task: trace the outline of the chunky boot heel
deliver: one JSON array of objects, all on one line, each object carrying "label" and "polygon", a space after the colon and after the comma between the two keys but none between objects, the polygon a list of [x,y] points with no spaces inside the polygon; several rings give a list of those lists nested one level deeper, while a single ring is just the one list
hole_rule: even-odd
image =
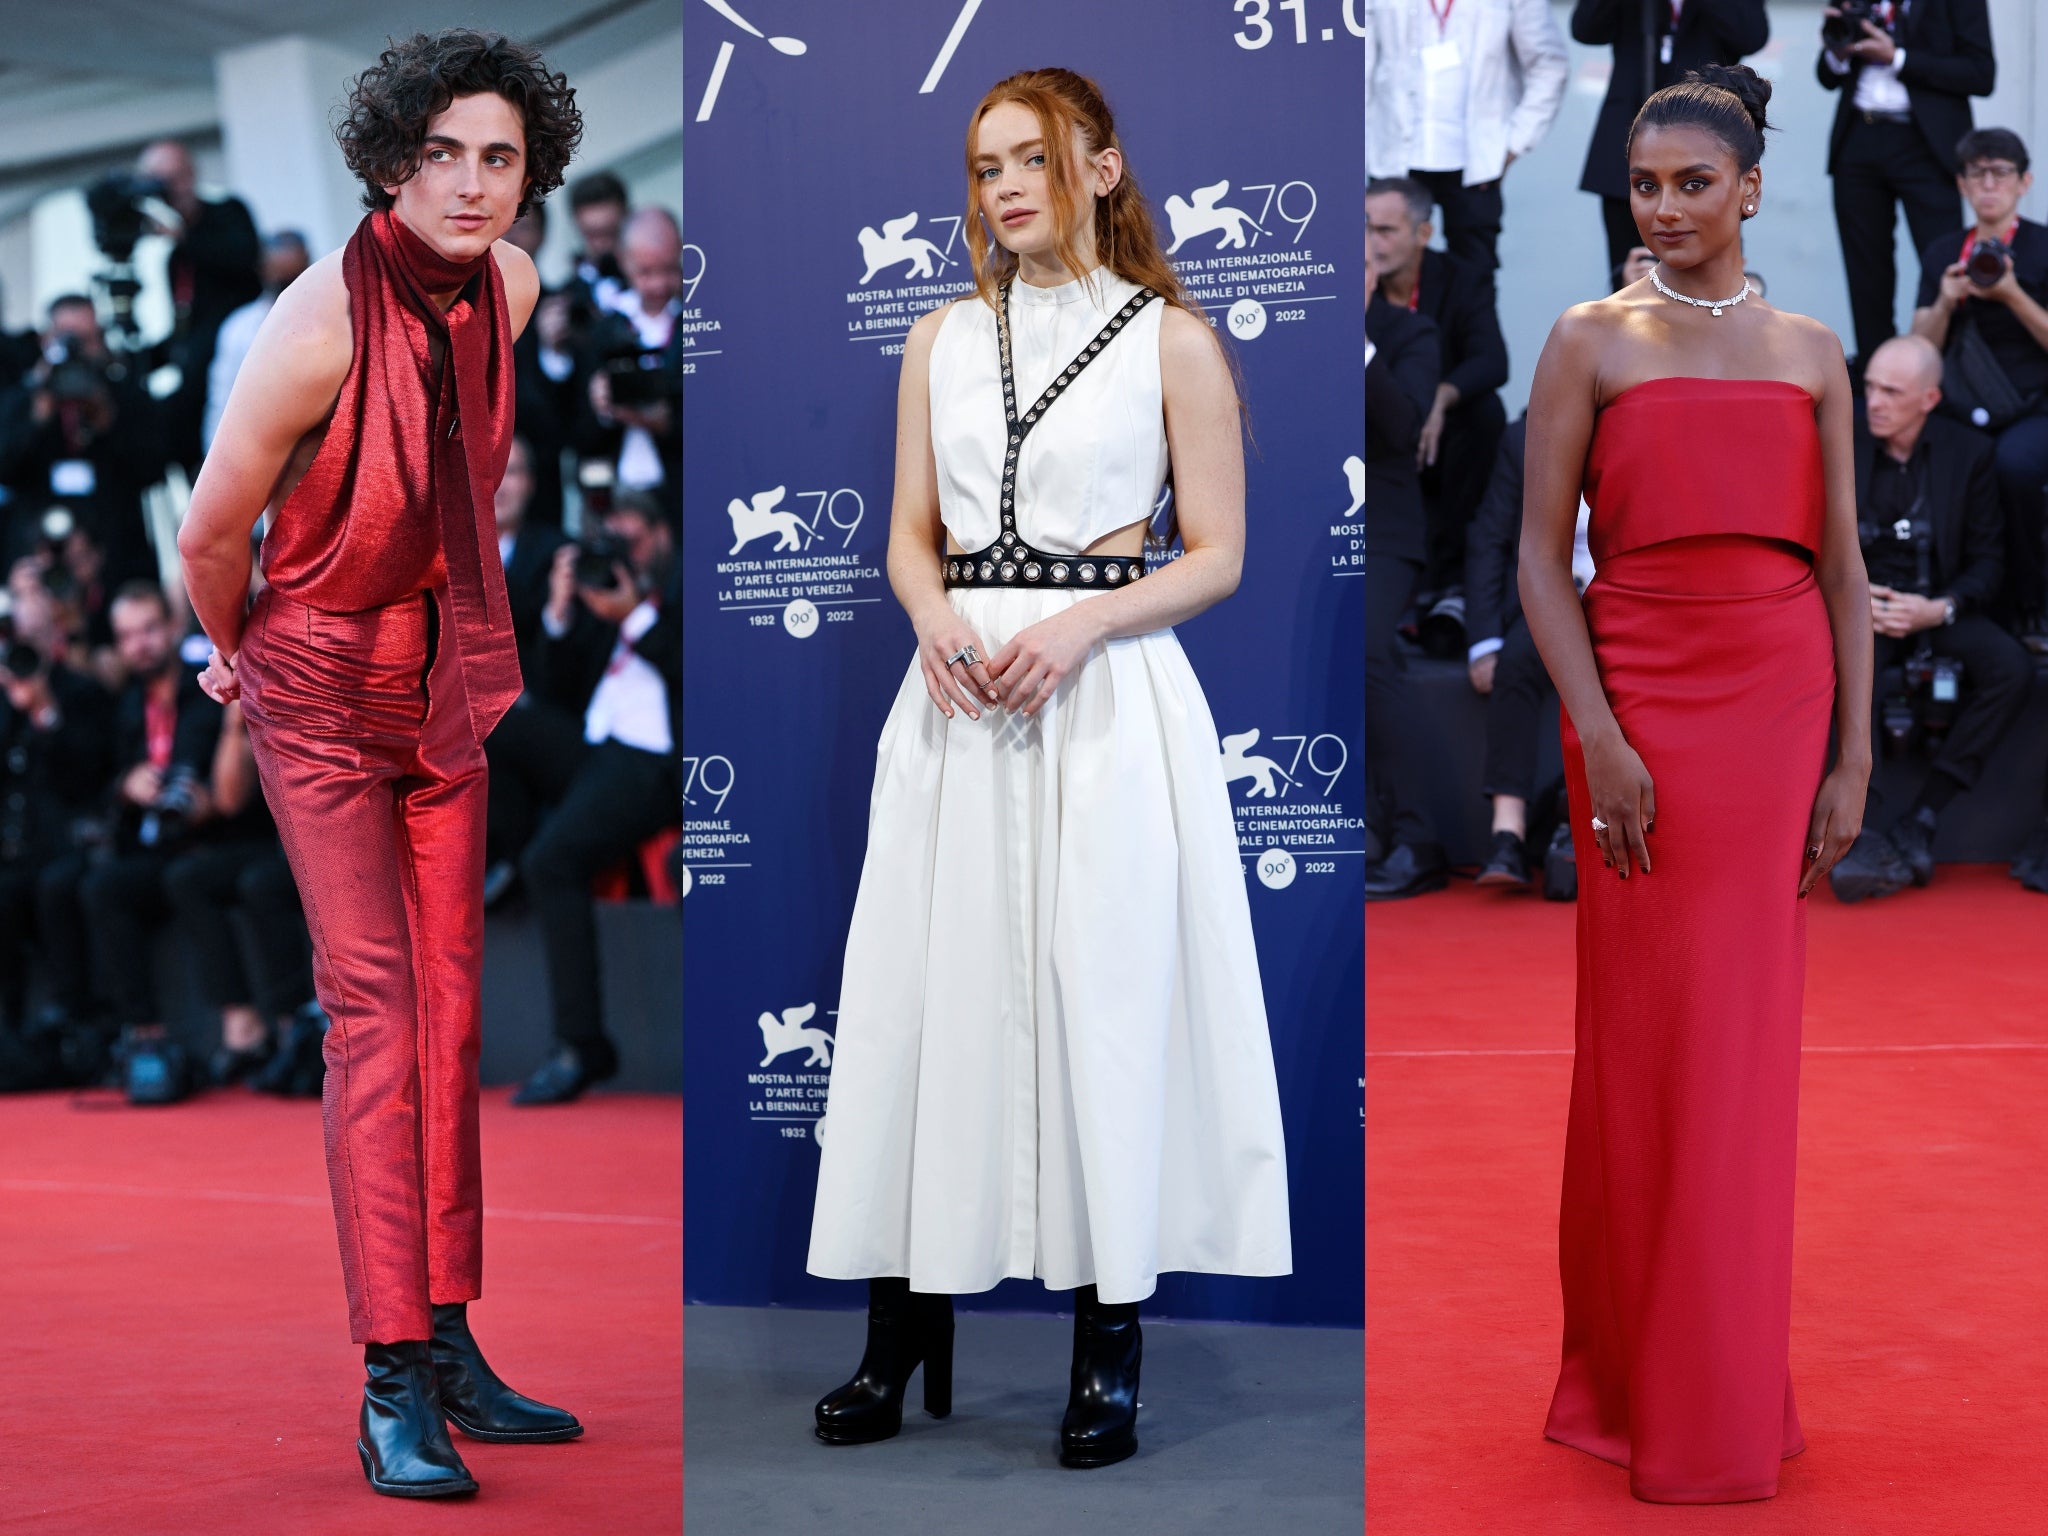
[{"label": "chunky boot heel", "polygon": [[854,1377],[822,1398],[815,1407],[816,1435],[831,1444],[867,1444],[899,1433],[908,1379],[920,1363],[925,1367],[924,1400],[926,1412],[942,1418],[951,1412],[952,1310],[950,1296],[911,1292],[906,1278],[883,1277],[870,1280],[867,1341],[860,1367]]},{"label": "chunky boot heel", "polygon": [[359,1454],[367,1480],[378,1493],[396,1497],[429,1498],[474,1494],[478,1487],[449,1441],[427,1341],[403,1341],[389,1344],[372,1343],[365,1346],[366,1386],[359,1422]]},{"label": "chunky boot heel", "polygon": [[1101,1303],[1092,1284],[1076,1291],[1076,1313],[1069,1402],[1060,1427],[1060,1463],[1071,1468],[1092,1468],[1111,1464],[1132,1456],[1138,1448],[1135,1430],[1142,1345],[1137,1302],[1113,1305]]},{"label": "chunky boot heel", "polygon": [[544,1443],[564,1441],[581,1436],[583,1427],[573,1414],[521,1395],[505,1384],[485,1361],[466,1321],[466,1303],[433,1305],[434,1334],[430,1346],[442,1411],[468,1437],[491,1443]]}]

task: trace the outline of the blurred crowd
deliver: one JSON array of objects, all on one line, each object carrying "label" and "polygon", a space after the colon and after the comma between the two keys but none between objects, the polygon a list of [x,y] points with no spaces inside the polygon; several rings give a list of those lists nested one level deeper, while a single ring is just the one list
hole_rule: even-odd
[{"label": "blurred crowd", "polygon": [[[1940,819],[2021,720],[2048,707],[2035,682],[2048,642],[2048,228],[2019,213],[2033,182],[2028,145],[2009,128],[1974,125],[1971,99],[1991,92],[1997,67],[1985,0],[1845,0],[1822,11],[1813,69],[1839,102],[1827,144],[1776,149],[1826,156],[1854,333],[1844,344],[1856,399],[1854,449],[1859,534],[1871,582],[1878,663],[1872,725],[1881,756],[1913,759],[1920,788],[1908,804],[1870,805],[1869,828],[1830,875],[1837,896],[1852,902],[1928,884]],[[1483,786],[1493,823],[1480,883],[1568,898],[1576,891],[1560,780],[1538,781],[1539,746],[1558,702],[1518,609],[1523,421],[1509,422],[1498,395],[1510,372],[1498,316],[1503,176],[1546,137],[1568,84],[1568,51],[1548,1],[1368,0],[1366,479],[1369,899],[1397,899],[1443,888],[1451,874],[1425,792],[1442,747],[1426,739],[1409,664],[1422,655],[1463,661],[1470,687],[1488,702]],[[1764,0],[1576,0],[1568,24],[1576,42],[1612,49],[1612,68],[1579,186],[1600,200],[1609,268],[1587,297],[1637,282],[1655,266],[1629,198],[1626,134],[1647,94],[1709,64],[1731,65],[1765,47],[1771,28]],[[1918,296],[1903,331],[1892,306],[1899,271],[1893,227],[1904,211]],[[2048,893],[2048,829],[2038,829],[2018,848],[2011,871],[2027,888]],[[1582,502],[1574,572],[1581,589],[1593,577]]]},{"label": "blurred crowd", "polygon": [[[315,997],[305,925],[236,706],[214,704],[195,681],[209,648],[183,600],[173,542],[183,489],[198,472],[239,366],[273,301],[314,259],[300,233],[261,230],[240,198],[202,196],[188,148],[165,140],[87,192],[105,268],[48,304],[39,331],[0,338],[0,874],[0,1090],[119,1082],[136,1102],[170,1102],[208,1084],[317,1095],[327,1019]],[[517,1103],[564,1103],[619,1067],[603,1017],[593,887],[668,895],[678,871],[655,857],[682,804],[675,722],[680,690],[681,235],[673,214],[634,206],[618,177],[600,170],[566,189],[578,247],[568,281],[544,293],[516,349],[516,437],[494,512],[528,689],[485,745],[492,772],[486,892],[489,903],[525,902],[546,950],[555,1044],[514,1096]],[[140,336],[130,256],[143,234],[167,236],[174,322],[163,336]],[[507,237],[537,255],[549,213],[535,205]],[[205,1036],[177,1026],[183,997],[205,1011]]]}]

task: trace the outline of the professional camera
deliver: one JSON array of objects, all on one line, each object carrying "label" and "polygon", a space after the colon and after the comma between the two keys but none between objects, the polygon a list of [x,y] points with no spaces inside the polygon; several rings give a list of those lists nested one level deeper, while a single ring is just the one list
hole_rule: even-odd
[{"label": "professional camera", "polygon": [[1942,736],[1952,724],[1958,707],[1964,670],[1959,660],[1934,654],[1924,638],[1899,666],[1900,688],[1886,693],[1879,710],[1881,732],[1888,757],[1906,756],[1921,738]]},{"label": "professional camera", "polygon": [[660,349],[643,349],[636,345],[609,353],[599,366],[609,381],[610,397],[613,405],[637,409],[650,408],[671,399],[673,385],[664,370],[664,355]]},{"label": "professional camera", "polygon": [[59,336],[44,349],[44,357],[51,367],[44,386],[58,403],[84,400],[105,395],[112,375],[109,363],[88,353],[71,338]]},{"label": "professional camera", "polygon": [[136,244],[148,231],[151,216],[145,204],[163,199],[166,189],[162,181],[125,172],[112,172],[87,187],[84,198],[92,218],[94,242],[111,263],[126,264],[132,260]]},{"label": "professional camera", "polygon": [[1991,237],[1976,241],[1965,267],[1967,277],[1975,286],[1987,289],[1996,285],[2004,275],[2011,252],[2011,246],[2002,239]]},{"label": "professional camera", "polygon": [[197,802],[198,776],[188,765],[176,765],[166,776],[153,802],[145,809],[137,833],[137,840],[143,847],[165,850],[175,847],[188,833]]},{"label": "professional camera", "polygon": [[1838,53],[1844,52],[1848,46],[1864,37],[1863,25],[1865,21],[1875,21],[1873,0],[1834,0],[1834,7],[1840,14],[1824,19],[1822,31],[1823,44],[1831,51]]},{"label": "professional camera", "polygon": [[575,579],[578,585],[597,589],[610,590],[616,583],[614,565],[625,565],[630,572],[632,564],[630,548],[627,543],[598,528],[583,534],[576,540]]},{"label": "professional camera", "polygon": [[126,1098],[132,1105],[165,1105],[177,1103],[190,1096],[197,1085],[197,1073],[189,1052],[182,1043],[168,1036],[160,1026],[129,1026],[123,1030],[112,1052]]}]

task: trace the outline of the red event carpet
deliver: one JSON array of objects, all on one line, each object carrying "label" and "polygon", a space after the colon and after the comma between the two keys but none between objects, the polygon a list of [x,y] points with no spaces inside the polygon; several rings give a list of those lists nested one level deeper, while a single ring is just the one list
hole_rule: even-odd
[{"label": "red event carpet", "polygon": [[0,1530],[157,1536],[464,1531],[494,1536],[676,1532],[681,1522],[681,1104],[675,1097],[600,1095],[561,1109],[511,1110],[505,1089],[485,1091],[482,1124],[486,1213],[485,1294],[470,1314],[490,1360],[515,1386],[574,1410],[587,1428],[578,1442],[527,1447],[455,1442],[482,1490],[474,1499],[423,1503],[376,1496],[364,1481],[355,1448],[362,1351],[350,1341],[323,1165],[318,1104],[219,1091],[171,1108],[133,1109],[111,1092],[0,1097]]},{"label": "red event carpet", "polygon": [[1456,884],[1448,894],[1371,907],[1367,922],[1367,1517],[1373,1536],[1681,1531],[1999,1536],[2048,1528],[2048,897],[2025,892],[1996,866],[1942,865],[1929,889],[1845,908],[1824,890],[1811,897],[1790,1364],[1809,1450],[1786,1463],[1773,1501],[1680,1508],[1633,1501],[1622,1470],[1540,1436],[1557,1363],[1561,1315],[1554,1244],[1572,1044],[1573,907]]}]

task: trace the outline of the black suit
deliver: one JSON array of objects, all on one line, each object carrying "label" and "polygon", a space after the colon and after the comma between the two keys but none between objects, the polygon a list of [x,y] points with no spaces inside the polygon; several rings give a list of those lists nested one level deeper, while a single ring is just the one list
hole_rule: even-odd
[{"label": "black suit", "polygon": [[[1926,596],[1955,598],[1957,620],[1905,637],[1874,636],[1879,703],[1885,691],[1885,670],[1902,662],[1924,635],[1934,654],[1961,660],[1964,674],[1960,707],[1936,755],[1934,767],[1965,787],[1974,783],[1988,754],[2024,706],[2034,670],[2026,649],[1984,612],[1999,594],[2003,573],[2003,519],[1989,441],[1971,429],[1938,416],[1928,417],[1908,466],[1931,528]],[[1859,408],[1854,434],[1857,505],[1866,550],[1890,534],[1872,507],[1871,485],[1887,449],[1870,434]]]},{"label": "black suit", "polygon": [[505,578],[516,643],[523,657],[527,654],[540,624],[540,617],[548,597],[552,565],[556,552],[568,540],[559,528],[545,524],[526,523],[515,536],[510,558],[505,562]]},{"label": "black suit", "polygon": [[[1580,187],[1602,197],[1612,284],[1618,288],[1620,270],[1629,250],[1641,242],[1629,205],[1626,153],[1627,134],[1649,92],[1683,79],[1688,72],[1707,64],[1731,65],[1761,50],[1770,38],[1764,0],[1687,0],[1673,29],[1668,0],[1577,0],[1570,23],[1573,40],[1585,45],[1611,45],[1614,56],[1610,80],[1589,147]],[[1662,38],[1671,34],[1671,62],[1661,62]],[[1645,90],[1646,65],[1652,72],[1652,85]]]},{"label": "black suit", "polygon": [[1364,513],[1366,608],[1366,747],[1371,787],[1369,815],[1384,849],[1400,842],[1419,846],[1435,842],[1433,829],[1421,809],[1421,767],[1412,737],[1415,723],[1407,701],[1407,682],[1397,625],[1414,592],[1424,553],[1424,509],[1415,463],[1416,446],[1441,372],[1436,325],[1427,316],[1387,304],[1376,296],[1366,309],[1366,336],[1376,350],[1366,366],[1366,502]]},{"label": "black suit", "polygon": [[1485,496],[1468,533],[1466,600],[1467,632],[1474,650],[1489,642],[1498,642],[1493,682],[1487,710],[1487,741],[1483,794],[1534,798],[1534,780],[1545,704],[1554,706],[1555,696],[1546,667],[1523,618],[1518,585],[1518,561],[1522,519],[1526,414],[1505,429]]},{"label": "black suit", "polygon": [[1422,586],[1431,592],[1462,583],[1466,530],[1484,492],[1506,415],[1496,392],[1507,382],[1510,364],[1497,313],[1495,288],[1490,274],[1441,251],[1424,251],[1416,307],[1437,324],[1440,350],[1440,382],[1457,388],[1459,400],[1447,410],[1435,463],[1418,472],[1426,513],[1426,550]]},{"label": "black suit", "polygon": [[1915,252],[1962,223],[1957,187],[1957,143],[1973,124],[1969,97],[1989,95],[1995,83],[1995,63],[1986,0],[1904,0],[1905,9],[1895,28],[1895,40],[1908,56],[1897,77],[1908,93],[1910,122],[1871,120],[1853,106],[1856,83],[1865,65],[1853,59],[1847,72],[1835,71],[1824,48],[1817,53],[1816,74],[1823,88],[1841,92],[1830,136],[1827,167],[1834,180],[1834,208],[1846,266],[1858,357],[1866,358],[1895,332],[1895,204],[1904,204]]}]

